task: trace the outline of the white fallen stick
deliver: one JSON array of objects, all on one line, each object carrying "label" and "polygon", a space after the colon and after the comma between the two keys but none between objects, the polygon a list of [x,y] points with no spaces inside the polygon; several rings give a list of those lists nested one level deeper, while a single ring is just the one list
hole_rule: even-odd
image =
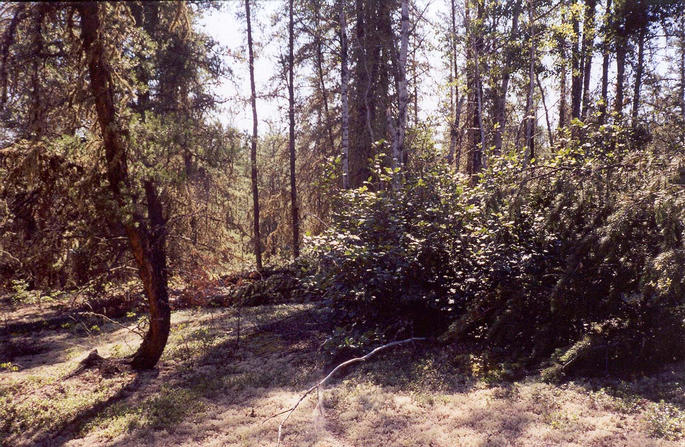
[{"label": "white fallen stick", "polygon": [[352,364],[366,361],[371,357],[381,351],[391,347],[417,341],[424,341],[428,339],[424,337],[415,337],[407,339],[393,342],[377,347],[362,357],[353,358],[339,364],[326,376],[320,381],[308,389],[299,399],[293,407],[273,415],[265,420],[266,421],[283,414],[287,414],[283,421],[279,424],[277,444],[280,447],[282,435],[282,429],[284,425],[303,400],[312,392],[321,388],[336,372],[345,367]]}]

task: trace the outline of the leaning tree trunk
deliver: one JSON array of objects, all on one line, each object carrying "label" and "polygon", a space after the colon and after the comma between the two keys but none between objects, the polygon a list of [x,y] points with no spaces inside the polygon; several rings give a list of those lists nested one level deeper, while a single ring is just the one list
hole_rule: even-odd
[{"label": "leaning tree trunk", "polygon": [[262,254],[260,232],[258,181],[257,168],[257,159],[258,123],[256,101],[256,94],[254,70],[254,59],[249,0],[245,0],[245,6],[247,30],[248,50],[248,58],[250,78],[251,94],[251,103],[253,123],[253,130],[251,138],[250,161],[253,204],[253,224],[254,250],[256,261],[256,266],[258,271],[262,271]]},{"label": "leaning tree trunk", "polygon": [[[132,358],[132,366],[137,369],[153,368],[163,353],[170,329],[170,311],[168,303],[166,258],[165,251],[165,235],[166,231],[162,204],[152,181],[145,181],[144,186],[150,224],[149,231],[143,217],[134,211],[133,219],[123,219],[122,223],[125,229],[144,288],[150,310],[150,325],[141,345]],[[99,37],[100,31],[99,4],[92,2],[78,4],[78,9],[81,16],[81,36],[86,57],[90,79],[89,87],[94,99],[98,123],[101,129],[105,153],[107,174],[110,190],[120,209],[124,207],[127,201],[122,190],[130,185],[127,171],[125,142],[118,118],[114,98],[114,86],[112,76],[107,62],[103,43]]]}]

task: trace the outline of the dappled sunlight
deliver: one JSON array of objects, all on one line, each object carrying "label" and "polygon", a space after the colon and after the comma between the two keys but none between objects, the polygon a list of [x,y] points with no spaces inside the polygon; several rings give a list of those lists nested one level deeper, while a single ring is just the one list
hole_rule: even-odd
[{"label": "dappled sunlight", "polygon": [[[26,400],[15,403],[20,415],[39,402],[52,402],[24,421],[34,427],[10,438],[18,446],[53,438],[54,445],[79,446],[172,445],[224,446],[276,445],[278,426],[284,416],[271,417],[293,406],[307,387],[323,375],[323,364],[316,360],[318,347],[325,337],[315,326],[307,330],[307,323],[322,318],[313,306],[282,305],[250,308],[236,309],[190,309],[174,313],[170,343],[157,371],[102,378],[97,371],[87,371],[69,380],[62,380],[93,347],[108,355],[124,342],[135,345],[136,335],[120,328],[101,338],[88,339],[68,361],[37,363],[32,369],[1,373],[3,389],[22,390]],[[324,386],[320,401],[315,393],[307,398],[283,427],[283,446],[398,446],[509,445],[532,446],[560,445],[575,446],[643,445],[676,446],[679,442],[650,438],[650,417],[656,405],[648,399],[651,384],[659,383],[660,397],[681,396],[684,368],[679,366],[663,372],[660,381],[623,382],[622,394],[613,391],[611,382],[572,382],[560,387],[530,379],[514,382],[491,384],[436,365],[445,361],[445,354],[406,347],[348,371],[348,375]],[[68,329],[56,329],[43,336],[61,341]],[[236,338],[239,325],[242,337]]]}]

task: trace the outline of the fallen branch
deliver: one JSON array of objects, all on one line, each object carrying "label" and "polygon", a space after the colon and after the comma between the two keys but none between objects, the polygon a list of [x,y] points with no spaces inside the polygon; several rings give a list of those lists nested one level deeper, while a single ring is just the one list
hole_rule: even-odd
[{"label": "fallen branch", "polygon": [[320,381],[308,389],[299,399],[293,407],[275,414],[266,419],[264,422],[281,415],[287,413],[286,417],[279,423],[277,445],[280,447],[282,435],[282,429],[284,425],[303,400],[311,393],[315,390],[319,390],[333,375],[341,369],[352,364],[366,361],[371,357],[381,351],[391,347],[417,341],[424,341],[428,339],[424,337],[415,337],[407,339],[393,342],[377,347],[362,357],[353,358],[339,364],[332,371]]},{"label": "fallen branch", "polygon": [[88,316],[92,316],[104,319],[104,320],[109,322],[122,328],[125,329],[141,338],[145,338],[145,333],[138,329],[134,329],[111,318],[103,314],[90,311],[86,311],[84,312],[80,312],[80,314]]}]

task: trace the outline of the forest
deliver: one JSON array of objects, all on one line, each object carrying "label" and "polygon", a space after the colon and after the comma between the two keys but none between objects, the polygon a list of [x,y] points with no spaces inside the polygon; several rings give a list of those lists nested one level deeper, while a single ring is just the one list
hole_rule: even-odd
[{"label": "forest", "polygon": [[682,446],[685,441],[685,0],[234,0],[220,1],[2,2],[0,13],[0,446],[489,446]]}]

